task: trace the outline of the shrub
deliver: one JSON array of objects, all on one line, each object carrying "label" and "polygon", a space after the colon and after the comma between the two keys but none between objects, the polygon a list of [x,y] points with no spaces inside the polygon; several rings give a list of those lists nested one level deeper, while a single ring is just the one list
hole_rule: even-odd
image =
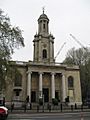
[{"label": "shrub", "polygon": [[58,100],[55,98],[52,99],[52,104],[54,105],[58,105]]},{"label": "shrub", "polygon": [[43,99],[41,98],[39,98],[39,105],[43,105]]}]

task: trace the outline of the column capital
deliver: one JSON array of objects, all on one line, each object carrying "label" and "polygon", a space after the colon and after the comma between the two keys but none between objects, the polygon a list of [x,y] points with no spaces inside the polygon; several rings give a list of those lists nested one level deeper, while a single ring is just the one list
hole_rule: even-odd
[{"label": "column capital", "polygon": [[55,75],[56,73],[55,72],[51,72],[51,75]]},{"label": "column capital", "polygon": [[37,73],[42,74],[44,73],[41,71]]},{"label": "column capital", "polygon": [[32,71],[28,71],[25,73],[30,74],[28,73],[32,74]]},{"label": "column capital", "polygon": [[65,76],[65,74],[63,73],[61,73],[61,76]]}]

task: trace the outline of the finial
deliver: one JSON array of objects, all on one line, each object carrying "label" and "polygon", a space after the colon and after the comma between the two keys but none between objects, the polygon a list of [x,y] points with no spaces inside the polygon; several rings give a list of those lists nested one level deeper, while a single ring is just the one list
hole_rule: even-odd
[{"label": "finial", "polygon": [[42,9],[43,10],[43,14],[44,14],[45,8],[44,6]]}]

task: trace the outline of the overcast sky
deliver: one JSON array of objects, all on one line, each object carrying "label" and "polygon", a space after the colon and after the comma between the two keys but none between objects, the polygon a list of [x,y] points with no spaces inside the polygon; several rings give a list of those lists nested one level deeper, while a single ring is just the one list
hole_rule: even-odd
[{"label": "overcast sky", "polygon": [[62,62],[65,58],[67,51],[73,47],[77,48],[82,47],[72,38],[71,38],[69,34],[73,34],[85,47],[89,47],[90,41],[90,0],[0,0],[0,8],[9,16],[11,20],[11,24],[14,26],[19,26],[22,31],[23,29],[23,34],[25,45],[25,47],[15,51],[14,55],[12,57],[13,60],[17,60],[24,61],[33,60],[33,40],[37,30],[38,30],[38,25],[37,21],[39,17],[42,13],[42,8],[44,5],[45,9],[45,13],[48,17],[50,19],[49,26],[49,32],[51,32],[55,38],[54,43],[54,54],[56,55],[59,50],[65,41],[66,43],[60,53],[57,57],[56,61],[58,62]]}]

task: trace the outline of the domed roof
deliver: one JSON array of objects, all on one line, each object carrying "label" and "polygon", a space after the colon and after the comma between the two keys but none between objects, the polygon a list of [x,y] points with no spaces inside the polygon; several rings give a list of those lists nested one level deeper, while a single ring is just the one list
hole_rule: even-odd
[{"label": "domed roof", "polygon": [[40,18],[44,18],[48,19],[47,15],[45,14],[41,14],[39,18],[40,20]]},{"label": "domed roof", "polygon": [[49,22],[49,20],[46,14],[44,14],[44,10],[43,12],[40,16],[38,20],[43,19],[47,19]]}]

